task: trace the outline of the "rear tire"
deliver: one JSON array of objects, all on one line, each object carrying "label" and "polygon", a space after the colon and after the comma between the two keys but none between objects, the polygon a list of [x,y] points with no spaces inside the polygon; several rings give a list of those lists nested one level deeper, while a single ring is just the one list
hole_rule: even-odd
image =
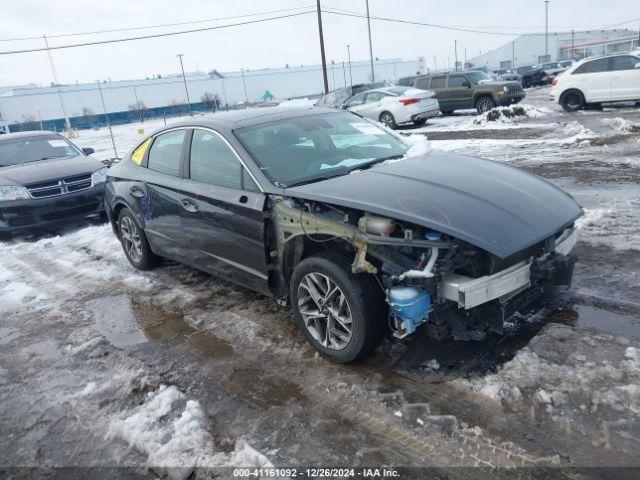
[{"label": "rear tire", "polygon": [[445,109],[446,110],[441,109],[441,114],[445,116],[453,114],[454,111],[453,110]]},{"label": "rear tire", "polygon": [[495,101],[489,96],[483,96],[476,100],[475,108],[479,114],[482,114],[496,107]]},{"label": "rear tire", "polygon": [[389,128],[393,129],[393,130],[397,129],[398,126],[393,115],[389,112],[385,111],[380,114],[379,121]]},{"label": "rear tire", "polygon": [[159,264],[160,258],[151,251],[147,238],[142,228],[130,210],[123,208],[119,213],[117,225],[118,227],[118,235],[126,257],[131,265],[138,270],[145,271],[150,269]]},{"label": "rear tire", "polygon": [[9,241],[12,237],[10,233],[6,232],[0,232],[0,241]]},{"label": "rear tire", "polygon": [[303,334],[320,355],[336,363],[346,363],[363,358],[371,353],[379,343],[384,333],[384,314],[386,308],[381,291],[368,274],[353,274],[348,260],[335,254],[323,253],[306,258],[296,266],[290,281],[290,297],[295,321]]},{"label": "rear tire", "polygon": [[585,99],[583,94],[578,90],[569,90],[563,94],[561,98],[560,103],[563,109],[568,112],[574,112],[584,108],[585,106]]},{"label": "rear tire", "polygon": [[418,119],[413,121],[414,125],[419,126],[424,125],[427,121],[426,117],[421,119]]}]

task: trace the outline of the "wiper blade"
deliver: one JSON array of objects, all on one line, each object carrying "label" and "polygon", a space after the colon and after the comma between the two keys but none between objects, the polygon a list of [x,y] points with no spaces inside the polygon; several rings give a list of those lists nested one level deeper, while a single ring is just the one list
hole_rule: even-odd
[{"label": "wiper blade", "polygon": [[404,154],[397,154],[386,157],[383,157],[364,164],[356,165],[348,169],[348,171],[351,172],[355,170],[362,170],[367,169],[370,167],[388,160],[399,159],[404,157]]}]

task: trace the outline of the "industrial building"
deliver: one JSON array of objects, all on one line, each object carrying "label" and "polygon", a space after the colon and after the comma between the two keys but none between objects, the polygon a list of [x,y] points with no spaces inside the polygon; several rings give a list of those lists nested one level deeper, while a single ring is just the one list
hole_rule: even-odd
[{"label": "industrial building", "polygon": [[469,59],[466,65],[471,68],[485,68],[490,70],[501,69],[510,69],[525,65],[533,65],[546,62],[579,59],[592,56],[629,51],[640,48],[638,31],[624,29],[575,31],[549,33],[548,38],[543,34],[525,34],[498,48]]},{"label": "industrial building", "polygon": [[[160,75],[145,79],[101,82],[99,90],[98,84],[84,84],[41,86],[32,85],[0,89],[0,123],[12,131],[37,128],[58,131],[64,129],[65,113],[70,119],[72,128],[92,128],[106,123],[100,93],[101,89],[106,109],[112,123],[126,123],[143,118],[175,115],[189,111],[183,78],[181,74]],[[207,110],[247,103],[303,97],[319,96],[323,89],[322,70],[320,65],[305,66],[287,66],[283,68],[221,72],[216,71],[189,73],[185,75],[189,96],[189,101],[193,110]],[[371,81],[370,61],[356,62],[328,62],[328,77],[330,90],[352,84]],[[374,61],[376,81],[394,81],[400,77],[414,74],[422,68],[419,60],[405,61],[399,59]]]}]

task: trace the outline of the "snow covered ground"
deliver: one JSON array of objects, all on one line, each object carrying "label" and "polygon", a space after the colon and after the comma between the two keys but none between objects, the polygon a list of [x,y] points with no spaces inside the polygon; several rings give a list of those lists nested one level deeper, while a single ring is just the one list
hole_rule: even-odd
[{"label": "snow covered ground", "polygon": [[[168,263],[150,272],[136,272],[128,264],[108,225],[85,226],[55,235],[0,243],[0,458],[5,466],[63,465],[151,467],[156,474],[186,479],[196,467],[214,467],[228,474],[228,466],[346,465],[556,467],[639,466],[640,428],[640,201],[640,135],[633,125],[640,124],[640,113],[632,108],[567,115],[546,100],[547,90],[529,89],[524,114],[490,120],[465,113],[432,119],[422,128],[404,130],[420,148],[429,147],[491,158],[534,172],[563,187],[584,206],[575,278],[574,303],[521,337],[489,371],[465,376],[444,370],[437,358],[429,358],[424,368],[443,373],[438,382],[417,382],[393,372],[393,362],[405,351],[403,342],[386,342],[372,359],[357,365],[337,367],[317,357],[295,329],[288,310],[263,297],[187,267]],[[165,124],[161,121],[113,127],[120,156],[152,130]],[[81,132],[76,144],[95,148],[99,159],[114,156],[107,129]],[[456,469],[458,477],[472,475]]]}]

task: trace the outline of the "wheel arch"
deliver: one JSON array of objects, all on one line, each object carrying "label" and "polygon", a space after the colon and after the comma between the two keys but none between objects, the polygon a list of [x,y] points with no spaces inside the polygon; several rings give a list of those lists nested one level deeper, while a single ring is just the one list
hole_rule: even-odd
[{"label": "wheel arch", "polygon": [[584,93],[580,88],[576,87],[569,87],[562,91],[557,101],[561,104],[566,95],[571,92],[576,92],[580,94],[582,96],[586,104],[586,97]]}]

